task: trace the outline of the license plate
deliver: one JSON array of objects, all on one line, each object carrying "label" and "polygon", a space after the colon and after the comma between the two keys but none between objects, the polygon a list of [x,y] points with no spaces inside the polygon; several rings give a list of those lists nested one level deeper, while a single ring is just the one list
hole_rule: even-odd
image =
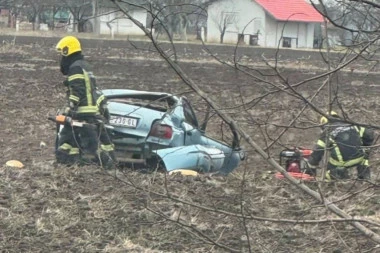
[{"label": "license plate", "polygon": [[137,124],[137,120],[138,119],[134,118],[119,116],[111,116],[109,122],[111,125],[115,125],[129,127],[136,128]]}]

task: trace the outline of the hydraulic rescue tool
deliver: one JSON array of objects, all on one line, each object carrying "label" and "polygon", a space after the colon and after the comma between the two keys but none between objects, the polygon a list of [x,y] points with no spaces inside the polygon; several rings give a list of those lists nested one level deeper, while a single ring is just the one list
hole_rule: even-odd
[{"label": "hydraulic rescue tool", "polygon": [[87,123],[84,122],[78,121],[77,120],[73,120],[71,117],[63,115],[57,115],[55,116],[49,116],[48,119],[57,123],[57,124],[64,125],[69,125],[77,127],[84,127],[82,126]]}]

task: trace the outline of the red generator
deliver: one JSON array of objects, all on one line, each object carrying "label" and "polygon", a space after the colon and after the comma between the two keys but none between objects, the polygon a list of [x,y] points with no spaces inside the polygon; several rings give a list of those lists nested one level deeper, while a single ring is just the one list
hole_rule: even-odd
[{"label": "red generator", "polygon": [[[305,180],[311,180],[315,179],[314,177],[308,174],[306,174],[307,168],[307,164],[305,160],[309,158],[313,150],[309,149],[301,148],[297,147],[297,148],[290,149],[286,149],[280,152],[280,165],[284,167],[287,172],[293,177]],[[284,176],[279,172],[274,175],[278,178],[284,178]]]}]

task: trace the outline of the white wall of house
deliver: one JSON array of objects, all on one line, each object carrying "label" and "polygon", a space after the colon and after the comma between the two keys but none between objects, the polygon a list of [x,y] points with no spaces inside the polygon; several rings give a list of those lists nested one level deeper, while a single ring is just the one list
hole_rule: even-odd
[{"label": "white wall of house", "polygon": [[[103,8],[100,12],[104,14],[99,16],[99,24],[100,28],[99,30],[100,34],[109,35],[144,35],[144,32],[138,27],[130,20],[125,17],[122,12],[113,12],[114,9],[110,8]],[[146,11],[140,10],[131,10],[131,16],[136,19],[145,26],[146,26],[147,15]]]},{"label": "white wall of house", "polygon": [[266,41],[266,46],[271,47],[278,47],[279,44],[282,48],[284,38],[289,38],[291,41],[291,48],[313,48],[314,32],[315,23],[295,22],[280,22],[275,20],[271,17],[267,16],[266,21],[267,36]]},{"label": "white wall of house", "polygon": [[238,34],[244,33],[244,44],[250,45],[250,35],[254,35],[258,34],[258,45],[269,47],[282,47],[284,39],[290,42],[291,48],[313,48],[314,32],[314,23],[296,22],[283,22],[275,20],[273,17],[266,13],[262,7],[251,0],[222,0],[211,5],[208,10],[207,33],[207,42],[220,42],[221,26],[225,14],[232,13],[236,13],[237,19],[228,26],[224,38],[224,43],[230,43],[235,44],[238,40]]},{"label": "white wall of house", "polygon": [[266,42],[267,40],[266,46],[271,47],[278,47],[278,45],[283,46],[283,40],[288,38],[291,42],[291,48],[313,48],[314,32],[314,23],[294,22],[279,22],[270,17],[267,17],[266,27],[268,32],[267,31],[267,35]]},{"label": "white wall of house", "polygon": [[265,13],[261,7],[251,0],[243,0],[239,1],[233,0],[221,0],[221,1],[211,5],[208,9],[207,32],[207,41],[216,43],[220,42],[221,27],[226,16],[235,16],[227,26],[224,38],[224,43],[237,43],[239,34],[244,34],[244,43],[249,44],[250,35],[259,35],[259,42],[265,40],[265,31],[264,27],[265,19]]},{"label": "white wall of house", "polygon": [[308,48],[313,48],[314,44],[315,27],[318,25],[321,25],[318,23],[307,23],[307,27],[306,38],[305,47]]}]

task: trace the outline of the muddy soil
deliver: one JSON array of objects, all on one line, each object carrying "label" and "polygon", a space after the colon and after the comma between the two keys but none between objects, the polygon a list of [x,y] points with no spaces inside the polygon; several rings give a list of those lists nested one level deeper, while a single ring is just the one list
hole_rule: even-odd
[{"label": "muddy soil", "polygon": [[[227,177],[204,175],[197,177],[169,176],[162,173],[145,174],[126,167],[123,171],[106,172],[95,166],[68,168],[54,163],[55,125],[46,119],[61,108],[65,101],[64,78],[59,71],[58,57],[52,48],[57,38],[18,38],[15,44],[9,43],[10,38],[4,36],[0,54],[0,129],[0,247],[3,252],[311,252],[380,252],[377,244],[354,228],[347,222],[332,222],[327,219],[339,218],[309,196],[285,182],[273,178],[273,169],[242,139],[242,145],[248,156],[245,162]],[[256,142],[263,146],[271,145],[268,153],[276,159],[281,148],[296,146],[312,147],[319,133],[317,125],[318,115],[307,108],[291,129],[277,139],[279,134],[303,108],[304,104],[297,94],[311,99],[325,79],[319,76],[326,68],[318,52],[283,51],[279,59],[280,73],[275,77],[263,62],[263,55],[274,60],[275,51],[267,49],[245,48],[238,53],[246,75],[218,62],[197,45],[178,45],[179,64],[196,83],[248,132]],[[202,119],[205,104],[176,74],[152,49],[146,42],[84,40],[85,54],[93,66],[100,88],[122,88],[169,92],[188,96]],[[332,90],[337,91],[334,102],[342,106],[350,119],[367,124],[380,125],[377,115],[379,107],[379,66],[365,61],[359,61],[346,67],[338,74],[331,76]],[[365,219],[364,225],[380,234],[379,155],[375,148],[371,158],[372,167],[372,182],[306,183],[313,189],[320,190],[338,206],[357,219]],[[208,129],[209,135],[229,141],[228,128],[215,116],[209,122]],[[215,46],[213,50],[223,60],[231,62],[234,48]],[[325,111],[328,98],[326,87],[312,100]],[[26,166],[22,169],[11,168],[3,164],[15,158]],[[281,83],[279,76],[295,85],[292,92]],[[280,87],[283,92],[272,92]]]}]

